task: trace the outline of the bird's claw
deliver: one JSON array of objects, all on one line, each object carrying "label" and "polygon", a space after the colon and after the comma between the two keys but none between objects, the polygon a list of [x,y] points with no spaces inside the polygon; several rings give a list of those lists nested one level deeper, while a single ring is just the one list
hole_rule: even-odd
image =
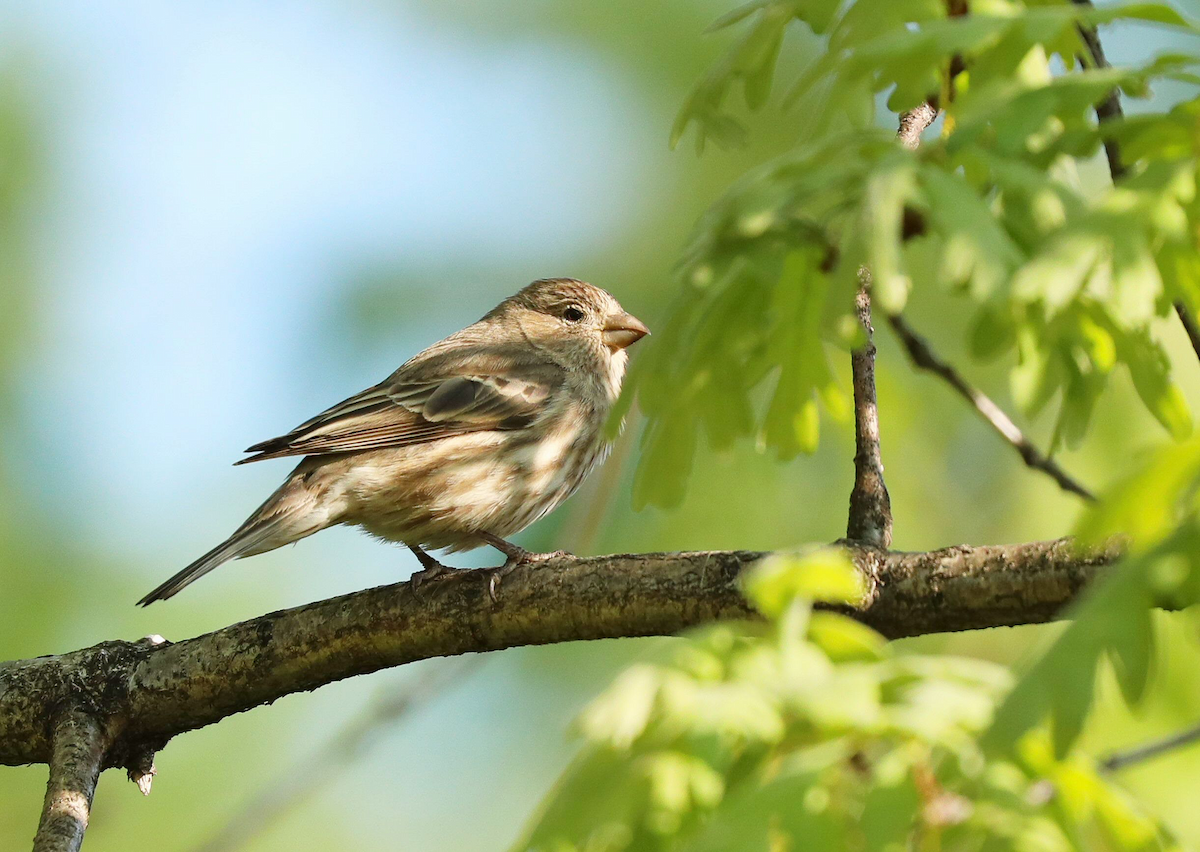
[{"label": "bird's claw", "polygon": [[498,567],[488,569],[484,569],[488,579],[488,590],[490,599],[494,603],[498,602],[496,590],[502,582],[503,578],[522,565],[529,565],[541,563],[561,558],[569,558],[572,554],[561,550],[543,553],[520,550],[519,552],[508,556],[504,564]]},{"label": "bird's claw", "polygon": [[434,563],[412,574],[410,578],[411,586],[414,596],[419,594],[421,586],[426,582],[440,577],[443,578],[461,573],[460,569],[456,569],[438,563]]},{"label": "bird's claw", "polygon": [[490,600],[494,604],[498,602],[498,598],[496,592],[504,577],[517,567],[520,563],[506,561],[505,565],[487,570],[488,580],[488,592]]}]

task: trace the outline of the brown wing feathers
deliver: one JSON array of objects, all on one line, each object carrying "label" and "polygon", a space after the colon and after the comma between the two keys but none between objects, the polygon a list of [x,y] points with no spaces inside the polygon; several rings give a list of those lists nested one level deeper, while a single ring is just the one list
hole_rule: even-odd
[{"label": "brown wing feathers", "polygon": [[439,380],[407,383],[389,382],[368,389],[313,418],[285,435],[255,444],[246,451],[258,454],[234,463],[239,464],[286,456],[341,453],[404,446],[477,431],[518,429],[531,422],[552,388],[546,382],[498,377],[455,376]]}]

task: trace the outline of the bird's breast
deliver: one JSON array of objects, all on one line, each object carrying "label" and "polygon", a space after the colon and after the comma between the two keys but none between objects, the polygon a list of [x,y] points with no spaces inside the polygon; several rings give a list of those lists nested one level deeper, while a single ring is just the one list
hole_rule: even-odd
[{"label": "bird's breast", "polygon": [[525,428],[508,432],[486,432],[449,438],[417,446],[364,455],[352,478],[357,480],[357,508],[347,519],[384,538],[458,550],[478,545],[473,535],[481,530],[501,536],[511,535],[537,520],[568,498],[606,454],[603,428],[608,408],[570,403],[549,408],[544,416]]}]

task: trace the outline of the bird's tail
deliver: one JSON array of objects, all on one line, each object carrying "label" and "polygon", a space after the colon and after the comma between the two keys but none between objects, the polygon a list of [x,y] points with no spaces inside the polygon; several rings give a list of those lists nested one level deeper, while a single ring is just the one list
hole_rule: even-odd
[{"label": "bird's tail", "polygon": [[193,582],[226,562],[262,551],[257,548],[277,533],[282,518],[276,517],[250,521],[226,540],[174,575],[145,596],[137,604],[144,607],[156,601],[168,599]]}]

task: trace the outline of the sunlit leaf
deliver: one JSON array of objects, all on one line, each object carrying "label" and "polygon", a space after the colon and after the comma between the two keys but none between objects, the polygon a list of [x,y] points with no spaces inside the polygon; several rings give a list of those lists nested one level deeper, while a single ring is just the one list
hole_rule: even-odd
[{"label": "sunlit leaf", "polygon": [[839,548],[822,548],[805,555],[773,555],[759,563],[745,576],[744,585],[747,596],[761,612],[772,617],[779,617],[796,598],[833,603],[853,603],[860,599],[866,588],[861,575]]}]

